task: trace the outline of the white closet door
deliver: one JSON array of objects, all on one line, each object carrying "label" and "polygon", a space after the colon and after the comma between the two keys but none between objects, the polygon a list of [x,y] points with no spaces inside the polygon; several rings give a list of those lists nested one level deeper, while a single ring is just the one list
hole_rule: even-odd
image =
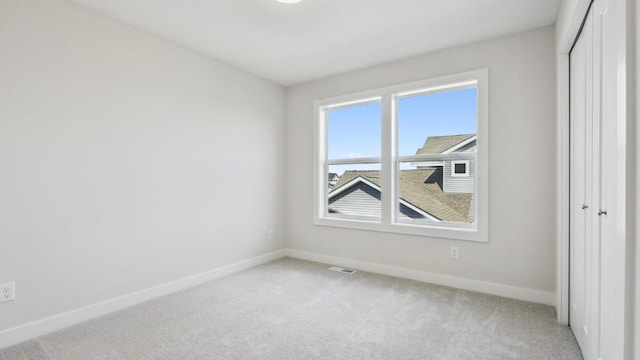
[{"label": "white closet door", "polygon": [[598,171],[595,180],[597,210],[594,219],[594,229],[600,238],[599,279],[600,292],[598,314],[601,330],[601,340],[597,348],[597,357],[603,359],[624,359],[625,281],[625,167],[626,129],[624,65],[625,57],[625,24],[623,20],[625,2],[620,0],[596,0],[592,7],[594,18],[594,60],[595,88],[598,101],[594,110],[595,118],[594,137],[599,145],[594,163]]},{"label": "white closet door", "polygon": [[569,322],[582,351],[585,359],[623,359],[625,350],[625,283],[626,279],[625,186],[626,139],[625,26],[625,0],[594,0],[581,32],[570,55],[570,142],[570,253]]},{"label": "white closet door", "polygon": [[593,23],[590,15],[570,55],[571,65],[571,116],[571,159],[570,241],[570,326],[586,358],[592,358],[588,354],[593,354],[597,335],[592,326],[597,305],[594,301],[597,297],[597,263],[598,237],[593,235],[593,216],[595,208],[593,204],[594,166],[594,122],[593,111],[594,107],[593,38]]}]

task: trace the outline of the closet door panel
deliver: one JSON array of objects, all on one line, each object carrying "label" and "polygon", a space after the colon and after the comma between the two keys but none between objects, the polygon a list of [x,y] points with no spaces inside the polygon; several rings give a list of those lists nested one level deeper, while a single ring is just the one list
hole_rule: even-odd
[{"label": "closet door panel", "polygon": [[586,182],[587,176],[586,138],[587,128],[587,103],[588,99],[587,84],[587,43],[589,39],[584,37],[584,32],[576,43],[571,53],[571,115],[570,119],[571,139],[570,161],[571,165],[570,220],[571,224],[570,235],[570,325],[580,346],[584,348],[586,341],[584,330],[585,320],[585,306],[586,226],[586,211],[589,205],[586,201],[587,186]]},{"label": "closet door panel", "polygon": [[624,102],[625,94],[624,65],[624,46],[619,43],[624,41],[624,23],[619,20],[625,2],[597,0],[593,6],[596,23],[595,31],[596,45],[595,71],[597,75],[598,106],[596,110],[597,122],[595,140],[600,144],[595,165],[598,170],[596,180],[598,213],[595,217],[597,222],[596,227],[601,243],[600,265],[601,311],[598,313],[602,328],[599,356],[603,359],[622,359],[624,346],[624,296],[625,268],[625,185],[624,181],[625,157],[625,128],[626,116]]},{"label": "closet door panel", "polygon": [[599,283],[599,238],[594,230],[594,218],[597,207],[595,200],[597,189],[595,188],[598,163],[598,143],[594,142],[597,132],[595,118],[597,98],[594,89],[598,82],[594,70],[594,54],[595,46],[593,16],[587,16],[580,36],[571,53],[571,183],[571,199],[570,276],[570,325],[586,359],[597,358],[599,333],[598,329]]},{"label": "closet door panel", "polygon": [[599,243],[600,239],[597,233],[595,217],[598,207],[596,202],[597,194],[598,155],[599,143],[596,139],[597,135],[597,118],[596,114],[598,106],[597,94],[598,76],[594,66],[597,61],[596,56],[597,41],[594,31],[596,20],[590,15],[585,22],[583,29],[583,35],[585,39],[585,53],[586,72],[585,77],[586,91],[585,114],[585,128],[585,202],[590,206],[584,210],[585,225],[585,265],[584,269],[585,287],[584,322],[582,330],[586,339],[582,352],[587,359],[596,359],[598,352],[598,343],[599,333],[598,329],[599,303]]}]

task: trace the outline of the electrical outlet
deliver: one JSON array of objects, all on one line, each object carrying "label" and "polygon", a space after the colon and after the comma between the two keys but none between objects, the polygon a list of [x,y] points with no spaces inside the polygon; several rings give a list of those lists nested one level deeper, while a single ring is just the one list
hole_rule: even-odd
[{"label": "electrical outlet", "polygon": [[9,283],[4,283],[0,284],[0,303],[3,302],[13,301],[15,298],[15,285],[14,281]]},{"label": "electrical outlet", "polygon": [[274,238],[274,232],[273,230],[269,230],[268,233],[268,240],[273,240]]},{"label": "electrical outlet", "polygon": [[453,259],[459,259],[459,248],[456,246],[452,246],[450,252],[450,258]]}]

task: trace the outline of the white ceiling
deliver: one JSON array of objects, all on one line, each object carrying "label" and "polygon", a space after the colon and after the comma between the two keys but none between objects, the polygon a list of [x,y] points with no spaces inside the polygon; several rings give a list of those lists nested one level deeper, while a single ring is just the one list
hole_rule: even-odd
[{"label": "white ceiling", "polygon": [[549,25],[555,22],[560,0],[305,0],[297,4],[283,4],[273,0],[72,0],[78,3],[150,32],[184,45],[285,86],[446,48]]}]

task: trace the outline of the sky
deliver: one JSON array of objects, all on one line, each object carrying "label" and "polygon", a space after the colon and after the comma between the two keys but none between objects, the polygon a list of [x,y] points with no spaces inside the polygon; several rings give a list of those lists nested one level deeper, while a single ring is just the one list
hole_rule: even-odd
[{"label": "sky", "polygon": [[[416,150],[423,146],[426,138],[430,136],[469,134],[477,132],[477,92],[474,88],[400,98],[398,105],[398,156],[415,155]],[[328,159],[337,159],[381,156],[381,103],[373,103],[330,110],[328,114]],[[348,166],[332,166],[329,172],[336,172],[340,174],[346,169],[366,169],[372,166]]]}]

